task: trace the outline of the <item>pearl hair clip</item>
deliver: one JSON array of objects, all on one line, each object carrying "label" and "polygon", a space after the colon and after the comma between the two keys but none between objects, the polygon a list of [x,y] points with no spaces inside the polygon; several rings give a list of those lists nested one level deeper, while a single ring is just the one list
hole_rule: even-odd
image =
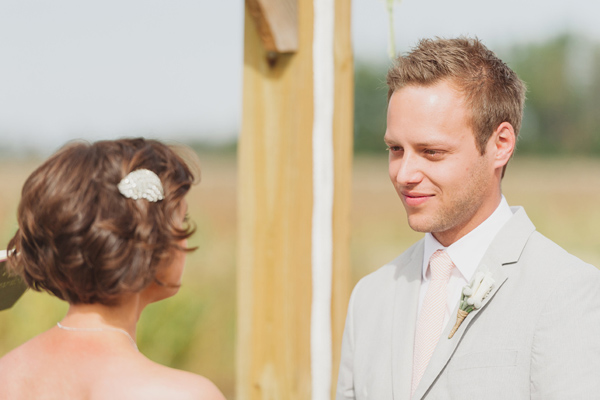
[{"label": "pearl hair clip", "polygon": [[131,172],[120,181],[118,185],[118,190],[124,197],[136,200],[143,198],[150,202],[156,202],[164,199],[164,190],[159,177],[153,172],[147,169],[139,169]]}]

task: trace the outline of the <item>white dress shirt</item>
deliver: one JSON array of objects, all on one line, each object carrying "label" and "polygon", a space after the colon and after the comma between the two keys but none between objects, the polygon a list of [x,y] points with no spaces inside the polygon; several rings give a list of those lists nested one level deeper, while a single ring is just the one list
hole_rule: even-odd
[{"label": "white dress shirt", "polygon": [[447,288],[447,307],[443,326],[445,327],[451,317],[451,314],[459,301],[462,288],[469,283],[486,251],[501,228],[513,215],[506,199],[502,196],[501,202],[493,213],[482,223],[459,240],[447,247],[440,244],[431,233],[426,233],[424,241],[424,254],[422,270],[422,279],[420,291],[418,314],[419,315],[431,277],[429,269],[429,259],[436,250],[444,248],[456,266],[450,276]]}]

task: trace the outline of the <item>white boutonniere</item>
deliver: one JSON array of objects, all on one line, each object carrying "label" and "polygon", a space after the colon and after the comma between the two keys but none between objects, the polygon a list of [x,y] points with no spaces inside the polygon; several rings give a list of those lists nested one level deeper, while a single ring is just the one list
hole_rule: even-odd
[{"label": "white boutonniere", "polygon": [[459,308],[457,315],[457,320],[448,337],[448,339],[452,338],[464,320],[471,311],[481,308],[483,301],[493,288],[495,282],[490,271],[483,271],[477,272],[469,284],[463,288]]}]

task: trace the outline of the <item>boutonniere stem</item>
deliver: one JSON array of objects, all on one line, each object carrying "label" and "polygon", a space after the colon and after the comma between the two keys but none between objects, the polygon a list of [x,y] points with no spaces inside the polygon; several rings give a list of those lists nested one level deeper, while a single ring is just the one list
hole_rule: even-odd
[{"label": "boutonniere stem", "polygon": [[452,338],[468,314],[474,310],[482,307],[483,301],[490,292],[495,282],[490,272],[477,272],[469,284],[463,288],[458,312],[457,313],[457,320],[448,337],[448,340]]}]

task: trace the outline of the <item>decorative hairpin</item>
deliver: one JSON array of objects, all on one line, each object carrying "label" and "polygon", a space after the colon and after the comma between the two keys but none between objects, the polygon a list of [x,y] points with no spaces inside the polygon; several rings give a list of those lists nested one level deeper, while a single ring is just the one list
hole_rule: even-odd
[{"label": "decorative hairpin", "polygon": [[164,191],[159,177],[153,172],[147,169],[139,169],[131,172],[120,181],[118,185],[118,190],[124,197],[136,200],[143,198],[151,202],[156,202],[164,199]]}]

